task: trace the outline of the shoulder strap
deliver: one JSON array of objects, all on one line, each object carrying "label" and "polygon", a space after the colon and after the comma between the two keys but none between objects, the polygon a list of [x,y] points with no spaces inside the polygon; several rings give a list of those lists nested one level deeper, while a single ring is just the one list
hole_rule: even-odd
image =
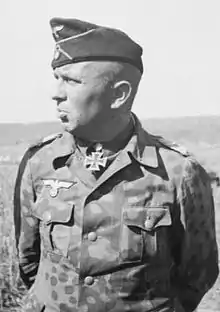
[{"label": "shoulder strap", "polygon": [[160,144],[163,147],[167,149],[175,151],[180,154],[184,156],[185,157],[192,156],[192,155],[187,149],[185,146],[178,144],[175,142],[168,140],[167,140],[160,136],[158,136],[157,139]]},{"label": "shoulder strap", "polygon": [[29,148],[29,149],[42,147],[45,145],[50,143],[56,139],[62,136],[62,133],[54,133],[56,134],[51,134],[38,140],[30,145]]}]

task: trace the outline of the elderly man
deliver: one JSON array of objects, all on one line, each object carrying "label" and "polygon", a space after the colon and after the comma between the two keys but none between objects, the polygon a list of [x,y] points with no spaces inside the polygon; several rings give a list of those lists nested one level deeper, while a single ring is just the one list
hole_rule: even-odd
[{"label": "elderly man", "polygon": [[50,22],[56,45],[52,66],[57,84],[57,88],[53,98],[57,104],[58,114],[64,128],[63,133],[48,137],[29,148],[25,154],[19,168],[15,190],[15,225],[21,276],[29,290],[23,302],[22,311],[109,312],[127,312],[164,311],[189,312],[195,309],[204,295],[213,286],[218,274],[218,261],[212,191],[207,173],[185,150],[145,131],[131,109],[143,71],[141,56],[143,50],[130,37],[120,31],[73,19],[53,18]]}]

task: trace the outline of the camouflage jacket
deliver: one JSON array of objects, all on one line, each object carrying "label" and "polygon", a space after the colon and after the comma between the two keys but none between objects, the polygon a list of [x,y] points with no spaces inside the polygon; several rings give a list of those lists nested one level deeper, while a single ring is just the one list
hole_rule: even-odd
[{"label": "camouflage jacket", "polygon": [[146,132],[137,119],[135,132],[127,145],[98,179],[84,167],[82,156],[75,147],[74,140],[70,134],[64,133],[45,140],[28,149],[21,162],[18,172],[15,189],[14,208],[15,226],[21,276],[30,290],[25,298],[22,311],[49,312],[55,311],[108,312],[127,312],[164,311],[189,312],[194,310],[204,295],[213,285],[218,275],[218,259],[216,239],[213,198],[209,178],[205,171],[195,159],[182,149]]}]

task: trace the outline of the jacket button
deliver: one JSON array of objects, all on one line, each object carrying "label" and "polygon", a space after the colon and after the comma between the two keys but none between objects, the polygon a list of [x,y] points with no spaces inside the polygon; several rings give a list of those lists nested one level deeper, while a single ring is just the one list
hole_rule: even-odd
[{"label": "jacket button", "polygon": [[88,240],[92,241],[96,241],[97,237],[97,236],[96,232],[92,232],[88,233]]},{"label": "jacket button", "polygon": [[84,283],[87,285],[92,285],[94,282],[94,278],[91,276],[87,276],[86,278],[85,276]]},{"label": "jacket button", "polygon": [[50,221],[52,216],[51,217],[51,212],[47,211],[46,210],[43,214],[43,218],[44,222],[49,222]]},{"label": "jacket button", "polygon": [[153,220],[149,217],[151,216],[148,216],[144,224],[146,230],[151,230],[153,226]]}]

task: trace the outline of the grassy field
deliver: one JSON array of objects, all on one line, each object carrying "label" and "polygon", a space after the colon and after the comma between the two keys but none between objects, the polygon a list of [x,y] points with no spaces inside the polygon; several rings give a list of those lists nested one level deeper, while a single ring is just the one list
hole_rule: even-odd
[{"label": "grassy field", "polygon": [[[13,216],[12,205],[13,189],[17,168],[17,164],[26,146],[21,144],[20,145],[7,147],[5,146],[0,148],[0,154],[2,157],[0,160],[0,312],[12,311],[20,311],[18,310],[20,300],[25,292],[25,289],[19,277],[18,270],[18,266],[14,239]],[[214,170],[220,176],[220,170],[217,169],[220,167],[220,148],[216,146],[215,150],[203,146],[200,150],[198,150],[198,145],[194,152],[208,170]],[[216,311],[220,311],[220,276],[214,286],[205,296],[200,305],[198,311],[201,312],[205,311],[209,312]],[[220,188],[213,185],[213,191],[215,200],[216,214],[216,227],[219,247],[220,245]],[[193,146],[188,146],[192,149],[193,149]],[[9,155],[11,158],[5,157]]]},{"label": "grassy field", "polygon": [[19,277],[17,258],[15,244],[14,236],[13,217],[13,208],[12,204],[13,196],[13,189],[15,177],[16,176],[17,166],[13,164],[9,165],[0,165],[0,233],[0,300],[0,311],[8,311],[8,307],[12,311],[16,311],[15,307],[19,306],[19,301],[24,293],[25,289]]}]

